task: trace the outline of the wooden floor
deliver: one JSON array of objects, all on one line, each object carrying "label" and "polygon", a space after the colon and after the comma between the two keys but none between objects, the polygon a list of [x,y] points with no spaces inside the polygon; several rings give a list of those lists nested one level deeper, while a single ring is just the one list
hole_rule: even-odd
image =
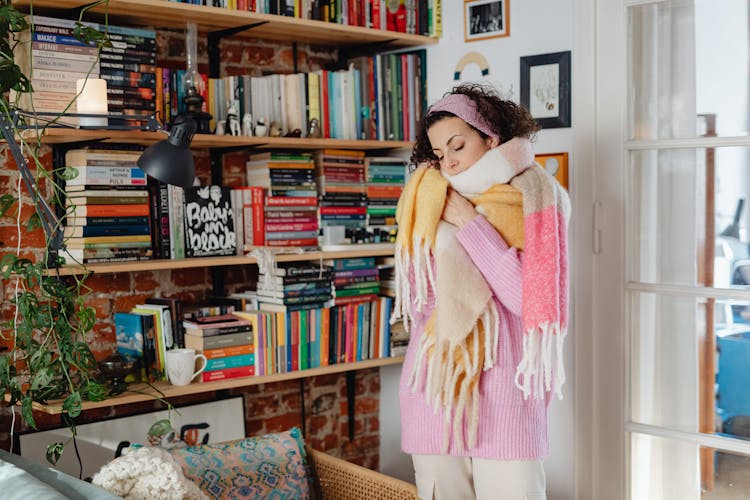
[{"label": "wooden floor", "polygon": [[701,495],[702,500],[737,500],[746,499],[750,500],[750,457],[742,455],[717,452],[717,463],[715,485],[711,492],[705,492]]}]

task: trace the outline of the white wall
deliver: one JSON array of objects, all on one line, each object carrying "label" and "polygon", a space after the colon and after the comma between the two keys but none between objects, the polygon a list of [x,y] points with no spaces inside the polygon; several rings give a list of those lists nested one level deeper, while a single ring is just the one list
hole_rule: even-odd
[{"label": "white wall", "polygon": [[[466,65],[461,76],[463,81],[479,81],[495,85],[506,97],[518,102],[520,98],[520,57],[571,50],[573,35],[573,0],[510,1],[510,36],[464,43],[463,18],[463,2],[455,0],[443,0],[443,36],[437,45],[428,47],[428,99],[431,104],[458,83],[453,78],[456,65],[466,53],[476,51],[483,55],[489,65],[489,75],[482,77],[480,68],[473,64]],[[573,388],[570,381],[575,380],[573,358],[574,325],[572,324],[566,347],[566,369],[567,381],[562,401],[553,401],[551,405],[549,430],[550,434],[551,455],[545,462],[549,500],[573,499],[574,495],[574,421]],[[398,445],[400,437],[397,388],[399,367],[386,367],[381,369],[381,451],[380,455],[381,471],[408,480],[413,481],[413,470],[409,457],[401,453]],[[569,152],[571,196],[575,196],[575,157],[572,150],[573,134],[571,127],[539,131],[535,145],[536,153]],[[575,250],[575,241],[571,233],[571,256]],[[572,54],[572,66],[576,55]],[[571,117],[574,126],[576,117]]]}]

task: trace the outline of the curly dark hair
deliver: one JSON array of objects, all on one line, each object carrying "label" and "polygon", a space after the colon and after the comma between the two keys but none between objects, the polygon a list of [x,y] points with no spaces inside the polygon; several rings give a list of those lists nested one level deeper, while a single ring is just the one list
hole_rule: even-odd
[{"label": "curly dark hair", "polygon": [[[515,137],[526,137],[531,139],[540,128],[527,109],[511,101],[502,99],[494,88],[475,83],[465,83],[454,87],[446,96],[450,94],[464,94],[473,100],[484,119],[498,136],[501,144],[510,140]],[[427,130],[435,123],[447,117],[456,116],[448,111],[439,111],[432,114],[428,111],[419,122],[416,139],[410,159],[411,168],[426,162],[437,166],[438,159],[432,150],[432,146],[427,135]],[[473,127],[484,139],[486,134]]]}]

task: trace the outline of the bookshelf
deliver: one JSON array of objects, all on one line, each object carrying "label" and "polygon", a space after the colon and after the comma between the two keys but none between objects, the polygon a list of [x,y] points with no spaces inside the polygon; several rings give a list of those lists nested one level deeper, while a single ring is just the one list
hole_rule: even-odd
[{"label": "bookshelf", "polygon": [[[244,27],[249,28],[235,36],[248,37],[278,41],[333,45],[347,47],[374,44],[389,48],[401,48],[427,45],[437,43],[438,38],[347,25],[268,14],[263,14],[216,7],[192,5],[162,0],[110,0],[105,4],[95,7],[89,12],[106,13],[118,22],[181,29],[189,22],[195,22],[199,31],[221,31]],[[33,6],[35,10],[75,10],[91,4],[91,0],[12,0],[13,5],[19,8]]]},{"label": "bookshelf", "polygon": [[[185,259],[159,259],[129,262],[120,262],[96,264],[87,264],[85,268],[78,266],[67,266],[59,269],[59,275],[74,275],[92,272],[102,274],[107,274],[125,272],[148,271],[193,268],[208,268],[235,265],[242,265],[257,264],[257,259],[249,255],[244,256],[209,257]],[[311,251],[300,253],[281,253],[276,255],[276,262],[290,262],[313,261],[328,259],[352,258],[378,256],[392,256],[394,252],[394,244],[362,245],[369,247],[365,249],[357,249],[359,245],[353,244],[350,249],[333,251]],[[49,270],[50,274],[58,274],[58,270]]]},{"label": "bookshelf", "polygon": [[[152,401],[160,398],[164,399],[208,392],[231,389],[332,374],[349,372],[349,371],[401,364],[403,360],[403,356],[392,357],[367,360],[351,363],[336,364],[322,367],[264,376],[254,376],[230,379],[212,382],[195,382],[185,386],[174,386],[166,382],[158,382],[150,386],[146,384],[133,384],[128,391],[120,395],[100,401],[94,402],[88,401],[82,403],[82,411],[100,408],[106,408],[146,401]],[[45,405],[35,404],[34,409],[50,414],[61,414],[63,401],[54,401]]]},{"label": "bookshelf", "polygon": [[[240,136],[196,134],[191,143],[191,149],[229,149],[244,147],[261,150],[288,149],[307,151],[330,148],[335,149],[350,149],[374,151],[379,150],[410,148],[413,144],[409,141],[348,140],[344,139]],[[37,140],[43,144],[53,146],[92,141],[96,141],[120,144],[133,144],[146,146],[165,139],[167,134],[160,132],[110,130],[89,130],[66,128],[49,128],[38,138],[35,130],[27,129],[21,135],[26,142],[36,142]]]},{"label": "bookshelf", "polygon": [[[91,11],[103,15],[106,11],[110,23],[182,30],[190,22],[196,23],[199,31],[211,34],[283,42],[323,45],[351,52],[368,53],[436,44],[439,38],[267,14],[263,14],[159,0],[110,0],[105,4],[94,7]],[[173,386],[166,382],[133,385],[127,393],[98,402],[84,402],[82,409],[86,410],[125,405],[162,398],[166,399],[269,383],[340,373],[351,375],[352,371],[401,364],[403,356],[352,362],[274,375],[244,377],[204,383],[193,383],[187,386]],[[212,175],[215,167],[214,153],[243,148],[258,150],[281,149],[307,151],[322,149],[345,149],[371,151],[381,151],[412,148],[411,141],[388,141],[239,136],[219,136],[207,134],[196,134],[191,144],[191,149],[209,149],[212,154]],[[83,130],[63,128],[48,128],[38,137],[32,129],[21,134],[25,141],[52,146],[54,154],[78,144],[97,141],[148,146],[165,138],[165,134],[158,132],[112,130]],[[258,260],[250,256],[217,257],[90,264],[85,267],[71,266],[51,270],[50,274],[72,276],[90,272],[104,274],[194,268],[218,268],[234,265],[256,265]],[[394,247],[391,243],[376,247],[360,248],[353,244],[350,249],[276,254],[277,262],[316,261],[330,259],[393,255]],[[90,0],[12,0],[13,6],[28,12],[33,5],[34,13],[71,18],[78,9],[91,5]],[[42,405],[36,405],[34,409],[51,414],[59,414],[62,410],[62,400]],[[353,408],[353,391],[348,391],[349,406]],[[347,386],[353,385],[353,379],[347,376]],[[354,429],[352,413],[350,414],[350,428]]]}]

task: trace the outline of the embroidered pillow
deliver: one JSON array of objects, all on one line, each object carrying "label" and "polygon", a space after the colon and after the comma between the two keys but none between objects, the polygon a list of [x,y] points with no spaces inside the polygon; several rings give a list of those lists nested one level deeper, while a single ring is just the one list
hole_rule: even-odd
[{"label": "embroidered pillow", "polygon": [[208,444],[170,450],[176,460],[182,467],[185,476],[195,482],[202,491],[213,498],[253,499],[271,497],[278,500],[291,499],[311,499],[310,480],[301,432],[297,427],[288,431],[221,443]]}]

